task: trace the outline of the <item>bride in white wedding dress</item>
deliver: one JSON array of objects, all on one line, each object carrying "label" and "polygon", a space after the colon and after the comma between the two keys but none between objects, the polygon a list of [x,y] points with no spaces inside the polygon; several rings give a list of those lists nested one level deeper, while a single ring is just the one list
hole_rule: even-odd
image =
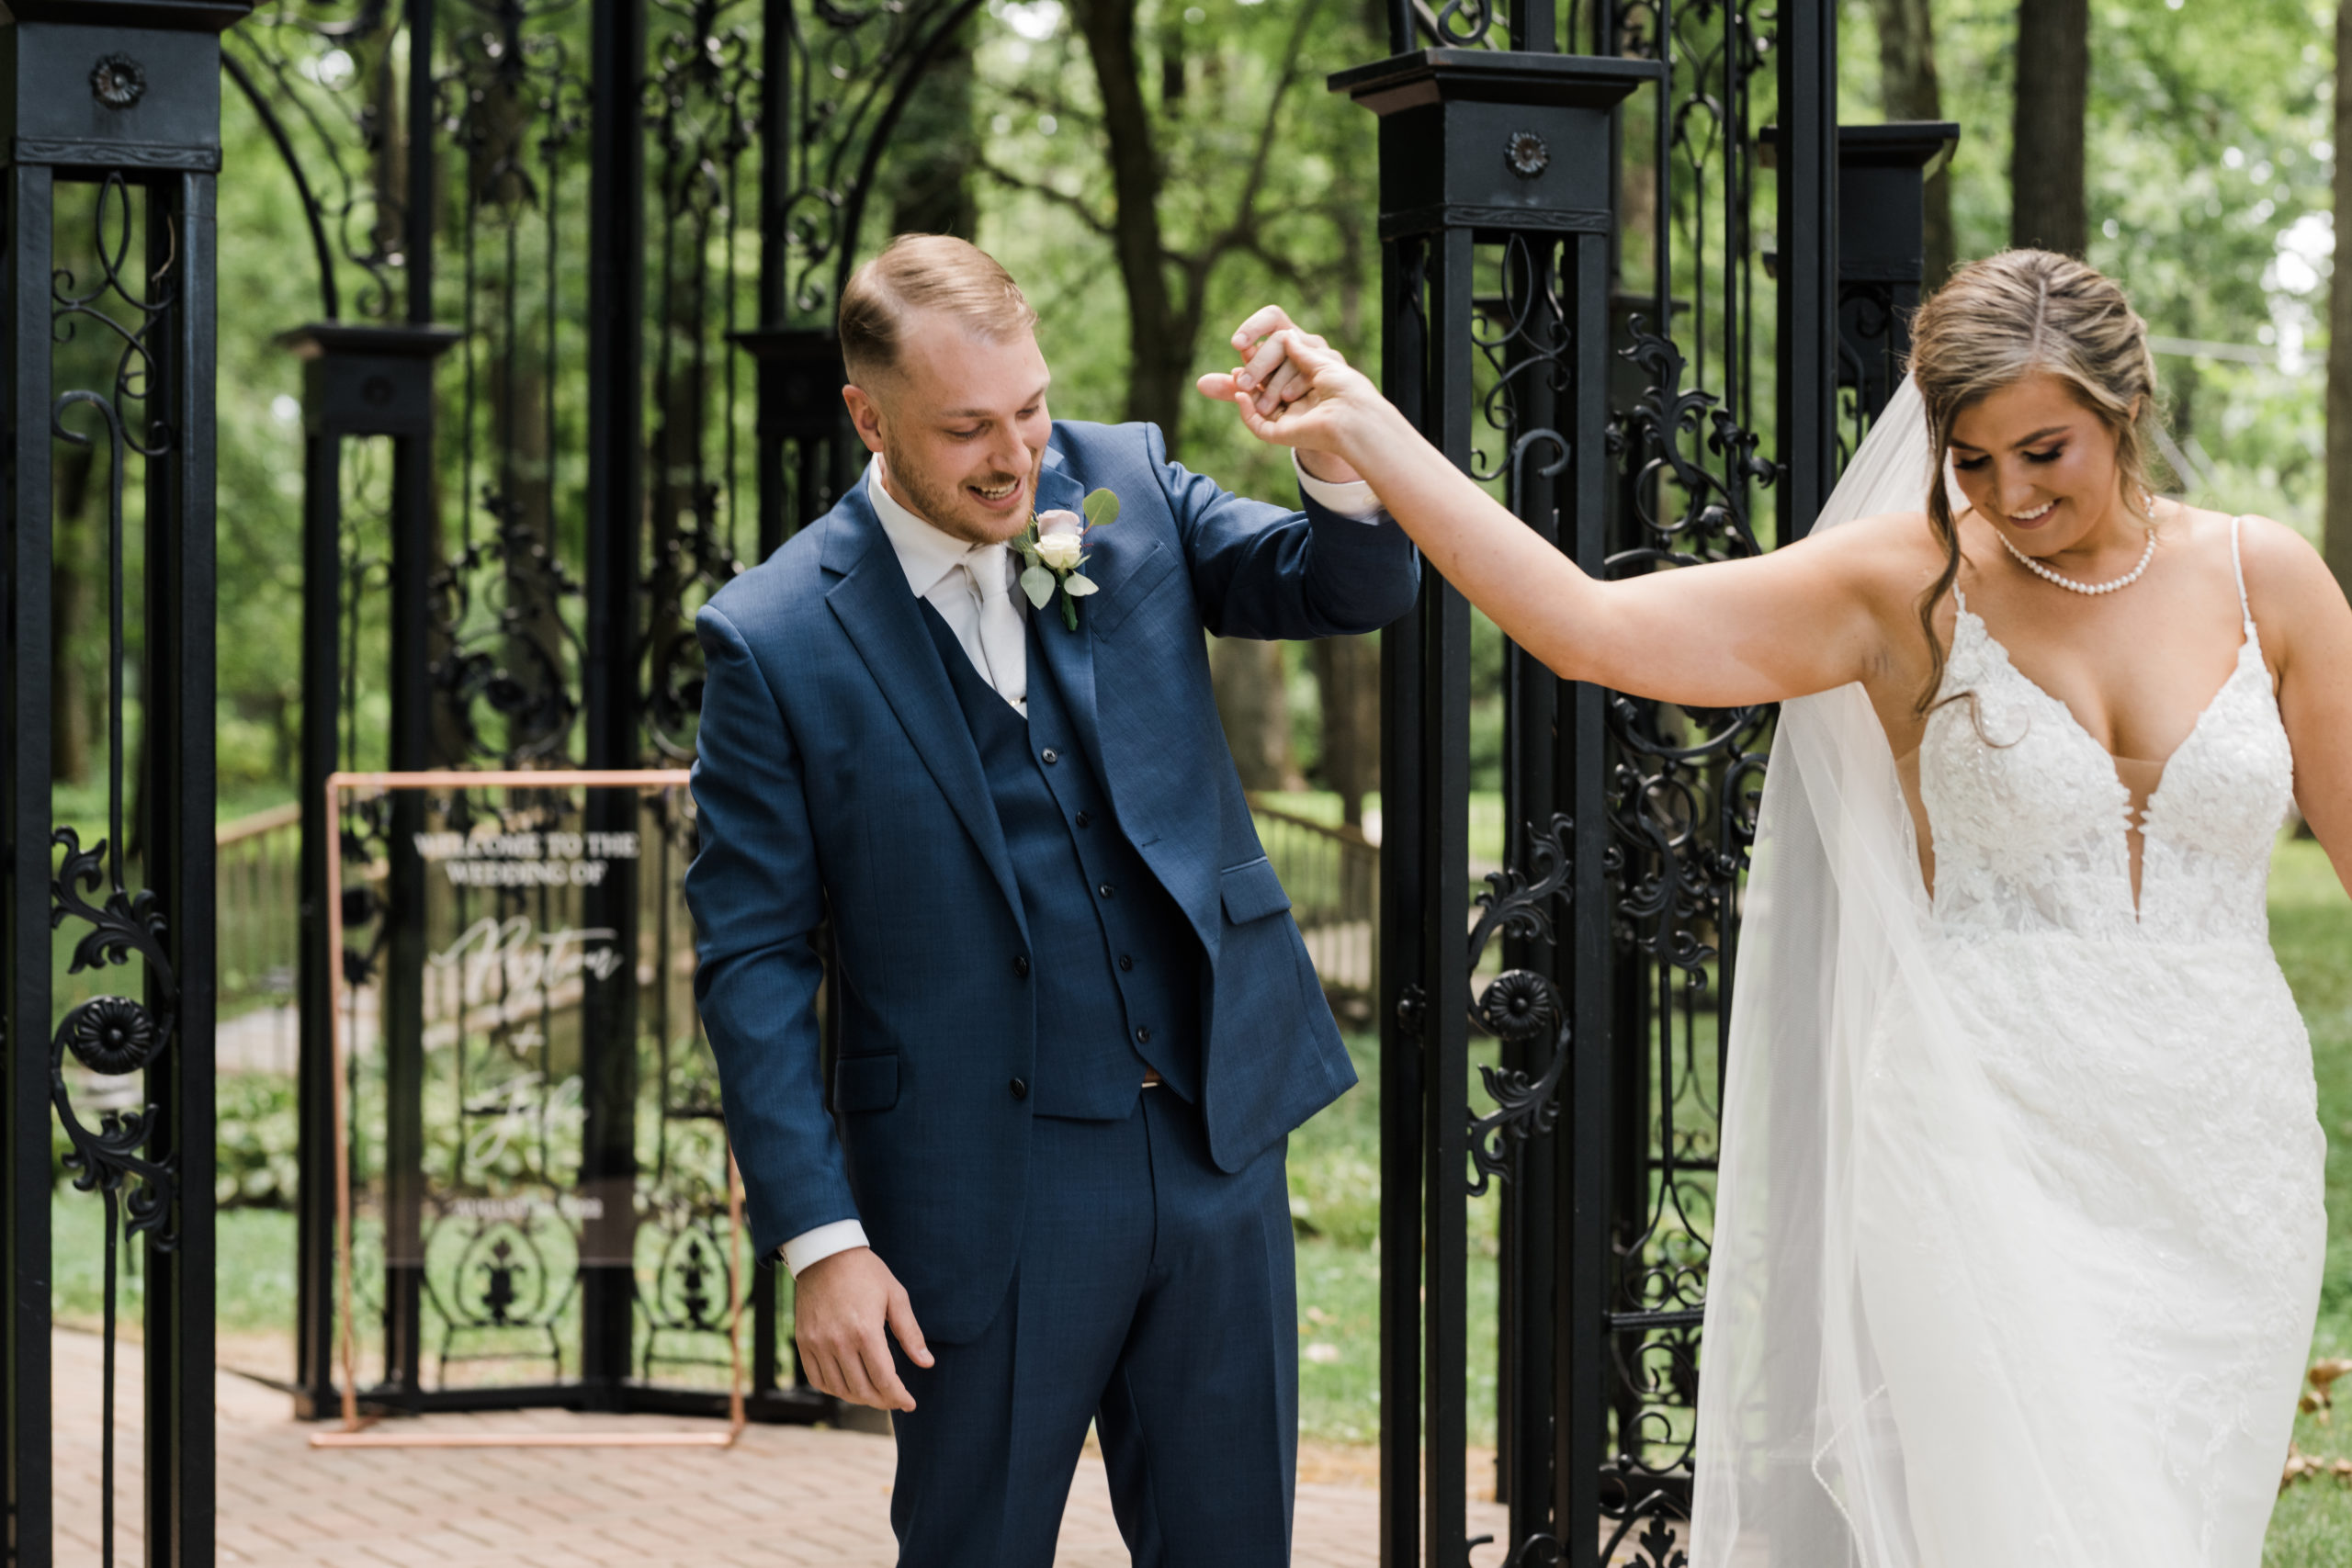
[{"label": "bride in white wedding dress", "polygon": [[2324,1261],[2323,1157],[2307,1036],[2267,942],[2269,850],[2292,798],[2352,886],[2352,609],[2316,553],[2287,527],[2154,499],[2144,482],[2157,391],[2143,325],[2113,283],[2071,258],[2018,250],[1961,270],[1915,320],[1911,381],[1883,416],[1809,538],[1758,558],[1603,583],[1586,577],[1458,473],[1358,373],[1271,316],[1244,325],[1242,371],[1203,380],[1263,439],[1333,452],[1357,468],[1443,576],[1561,676],[1700,707],[1784,702],[1770,768],[1728,1050],[1721,1186],[1704,1334],[1690,1560],[1695,1568],[2256,1568],[2291,1429]]}]

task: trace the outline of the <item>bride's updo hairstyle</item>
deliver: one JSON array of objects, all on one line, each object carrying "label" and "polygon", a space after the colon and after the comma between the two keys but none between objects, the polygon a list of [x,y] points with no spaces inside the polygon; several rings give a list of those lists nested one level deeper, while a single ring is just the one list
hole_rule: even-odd
[{"label": "bride's updo hairstyle", "polygon": [[2115,438],[2121,502],[2136,516],[2151,485],[2152,453],[2158,419],[2157,380],[2145,324],[2115,282],[2078,260],[2046,251],[2020,248],[1997,254],[1962,267],[1920,307],[1913,321],[1909,369],[1924,405],[1933,457],[1927,515],[1946,557],[1940,573],[1919,601],[1919,618],[1930,647],[1933,669],[1918,706],[1925,713],[1940,685],[1948,652],[1935,632],[1935,609],[1956,581],[1962,559],[1957,524],[1945,481],[1953,423],[1967,407],[2040,371],[2061,378]]}]

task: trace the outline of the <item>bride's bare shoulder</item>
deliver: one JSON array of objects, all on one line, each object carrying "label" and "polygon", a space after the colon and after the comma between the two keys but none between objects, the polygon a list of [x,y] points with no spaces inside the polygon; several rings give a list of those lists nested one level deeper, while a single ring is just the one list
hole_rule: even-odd
[{"label": "bride's bare shoulder", "polygon": [[[2281,631],[2316,615],[2341,616],[2344,613],[2345,592],[2319,550],[2300,532],[2287,524],[2258,514],[2238,514],[2238,547],[2249,604],[2257,625]],[[2215,512],[2199,517],[2199,532],[2211,534],[2222,550],[2227,551],[2226,537],[2233,514]]]}]

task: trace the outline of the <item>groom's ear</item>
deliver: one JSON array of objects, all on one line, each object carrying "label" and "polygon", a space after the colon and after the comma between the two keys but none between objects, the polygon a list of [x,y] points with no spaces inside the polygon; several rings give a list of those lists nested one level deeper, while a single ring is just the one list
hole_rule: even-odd
[{"label": "groom's ear", "polygon": [[883,450],[881,428],[882,410],[878,400],[864,388],[852,383],[843,385],[842,396],[854,426],[863,442],[871,452],[879,453]]}]

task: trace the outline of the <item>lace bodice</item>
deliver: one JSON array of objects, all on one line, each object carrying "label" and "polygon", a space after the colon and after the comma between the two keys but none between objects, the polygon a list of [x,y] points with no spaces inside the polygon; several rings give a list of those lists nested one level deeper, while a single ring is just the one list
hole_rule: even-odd
[{"label": "lace bodice", "polygon": [[1960,601],[1951,657],[1919,750],[1919,785],[1932,835],[1935,863],[1934,919],[1942,931],[2064,931],[2086,936],[2165,941],[2267,941],[2267,878],[2272,842],[2292,796],[2292,756],[2246,603],[2241,565],[2237,575],[2245,637],[2235,668],[2170,758],[2139,819],[2143,848],[2139,907],[2134,910],[2131,874],[2132,797],[2111,758],[2061,702],[2018,671],[1982,621]]}]

